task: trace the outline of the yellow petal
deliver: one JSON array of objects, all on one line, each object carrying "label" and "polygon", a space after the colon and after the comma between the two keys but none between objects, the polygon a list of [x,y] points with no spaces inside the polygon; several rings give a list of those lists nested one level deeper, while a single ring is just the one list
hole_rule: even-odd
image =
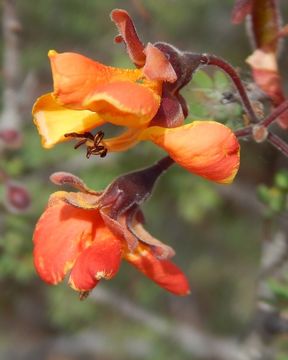
[{"label": "yellow petal", "polygon": [[103,124],[105,122],[99,116],[99,115],[88,110],[75,110],[66,108],[58,104],[53,97],[51,93],[48,93],[38,98],[33,108],[32,113],[34,117],[34,121],[42,138],[42,144],[44,148],[51,148],[56,144],[68,140],[64,135],[65,134],[73,132],[83,133]]}]

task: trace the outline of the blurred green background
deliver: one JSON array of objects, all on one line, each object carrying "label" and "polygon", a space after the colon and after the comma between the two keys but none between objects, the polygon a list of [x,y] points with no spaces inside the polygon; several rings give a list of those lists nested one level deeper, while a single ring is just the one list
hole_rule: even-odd
[{"label": "blurred green background", "polygon": [[[33,99],[22,111],[24,144],[20,149],[3,151],[0,162],[1,168],[29,189],[32,199],[30,209],[25,214],[13,214],[1,208],[0,239],[0,359],[17,360],[136,359],[175,360],[198,359],[187,352],[178,341],[171,341],[141,322],[128,317],[115,306],[93,298],[80,302],[77,295],[64,283],[56,287],[49,286],[40,281],[33,268],[31,240],[34,226],[44,208],[50,193],[57,190],[49,181],[48,177],[52,172],[60,170],[70,171],[83,178],[91,188],[102,189],[118,175],[151,164],[164,154],[150,144],[142,143],[125,154],[111,154],[104,159],[92,158],[86,161],[84,148],[74,152],[72,143],[62,144],[50,150],[43,150],[30,114]],[[278,169],[287,166],[287,160],[268,145],[258,145],[245,142],[242,146],[242,165],[235,183],[229,187],[212,184],[193,175],[176,166],[161,178],[151,199],[144,206],[147,228],[154,236],[174,247],[176,251],[175,261],[189,277],[192,290],[191,296],[181,298],[168,294],[124,263],[114,281],[101,283],[98,288],[130,301],[149,313],[159,316],[171,325],[186,324],[219,336],[242,337],[254,311],[255,285],[258,270],[263,224],[262,204],[257,200],[256,187],[260,184],[271,185]],[[15,5],[23,28],[20,34],[22,79],[30,72],[37,80],[32,99],[53,88],[46,51],[53,49],[60,51],[76,51],[107,64],[123,67],[132,66],[123,46],[114,44],[113,37],[118,33],[108,17],[113,8],[123,8],[129,11],[135,21],[140,36],[144,42],[167,41],[182,49],[217,54],[242,69],[243,78],[249,82],[249,71],[244,62],[251,50],[243,26],[232,26],[230,16],[233,0],[128,0],[124,1],[108,0],[51,0],[19,1]],[[206,72],[200,71],[185,91],[190,107],[189,119],[211,117],[235,127],[241,125],[241,108],[236,104],[226,106],[220,103],[224,91],[231,91],[229,80],[220,73],[210,69]],[[0,50],[3,57],[2,42]]]}]

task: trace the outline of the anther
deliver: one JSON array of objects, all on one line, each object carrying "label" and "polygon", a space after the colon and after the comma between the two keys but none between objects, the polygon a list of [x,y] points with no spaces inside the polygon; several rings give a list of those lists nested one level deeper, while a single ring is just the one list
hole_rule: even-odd
[{"label": "anther", "polygon": [[[86,157],[89,159],[91,155],[98,155],[102,158],[106,156],[108,149],[103,145],[102,141],[104,137],[104,132],[102,131],[98,131],[94,136],[91,132],[78,133],[74,132],[65,134],[64,136],[66,137],[77,138],[81,140],[79,141],[78,141],[74,147],[74,149],[78,149],[81,145],[86,145],[87,147]],[[88,142],[93,143],[92,145],[86,143]]]}]

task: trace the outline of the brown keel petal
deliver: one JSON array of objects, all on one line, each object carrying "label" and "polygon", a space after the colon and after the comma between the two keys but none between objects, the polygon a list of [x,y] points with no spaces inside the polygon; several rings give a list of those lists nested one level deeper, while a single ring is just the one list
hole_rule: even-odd
[{"label": "brown keel petal", "polygon": [[97,192],[91,189],[85,184],[83,180],[71,173],[65,172],[54,172],[50,177],[50,181],[57,185],[68,185],[84,193],[95,194],[95,195],[99,195],[103,192]]},{"label": "brown keel petal", "polygon": [[116,42],[120,42],[121,37],[124,42],[125,42],[129,56],[133,62],[137,67],[142,67],[145,63],[146,56],[143,51],[144,50],[144,46],[140,40],[136,31],[134,24],[127,11],[120,9],[116,9],[111,12],[110,17],[111,15],[111,20],[115,23],[120,33],[116,38]]}]

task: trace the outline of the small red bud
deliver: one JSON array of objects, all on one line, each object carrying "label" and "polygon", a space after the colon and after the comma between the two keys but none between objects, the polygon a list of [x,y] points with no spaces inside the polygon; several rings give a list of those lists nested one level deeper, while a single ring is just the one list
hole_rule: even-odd
[{"label": "small red bud", "polygon": [[0,130],[0,143],[1,141],[4,145],[6,147],[10,149],[18,149],[22,144],[22,137],[19,131],[14,129],[4,129]]},{"label": "small red bud", "polygon": [[263,142],[267,139],[268,133],[268,131],[266,127],[262,125],[254,125],[252,129],[252,135],[255,142],[259,143]]},{"label": "small red bud", "polygon": [[5,204],[8,210],[12,212],[17,213],[26,211],[29,206],[31,202],[31,199],[29,194],[26,188],[23,186],[17,183],[12,181],[8,181],[6,184],[6,195]]}]

